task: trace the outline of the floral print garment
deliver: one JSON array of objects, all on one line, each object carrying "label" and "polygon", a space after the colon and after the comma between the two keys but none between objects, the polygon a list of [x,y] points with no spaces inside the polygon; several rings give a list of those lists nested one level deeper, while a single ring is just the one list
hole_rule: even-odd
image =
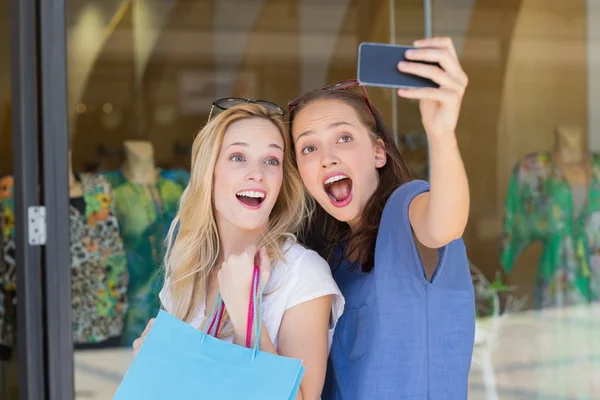
[{"label": "floral print garment", "polygon": [[109,182],[102,175],[82,174],[80,178],[82,184],[85,207],[85,213],[81,214],[74,205],[70,207],[71,264],[72,271],[73,337],[74,343],[95,343],[106,339],[122,336],[124,320],[128,308],[127,291],[129,280],[125,250],[119,231],[119,224],[116,216],[113,193]]},{"label": "floral print garment", "polygon": [[180,198],[189,181],[190,173],[184,170],[168,170],[158,169],[158,177],[156,183],[151,186],[129,182],[120,170],[103,173],[111,183],[114,191],[117,216],[126,251],[130,280],[128,295],[130,308],[127,313],[122,345],[130,346],[143,331],[149,319],[156,316],[160,308],[160,301],[158,295],[162,287],[162,269],[166,237],[169,228],[178,210]]},{"label": "floral print garment", "polygon": [[[113,194],[110,185],[106,179],[99,175],[83,174],[79,176],[82,186],[85,209],[83,215],[75,206],[70,206],[69,213],[71,275],[72,301],[72,337],[74,343],[95,343],[122,335],[124,317],[127,310],[127,301],[128,273],[125,253],[114,208]],[[3,199],[4,229],[4,249],[3,266],[0,272],[3,290],[7,293],[14,294],[16,290],[16,264],[14,260],[14,204],[12,198],[12,188],[14,183],[11,177],[6,177],[0,183],[0,195]],[[5,335],[1,338],[0,343],[10,345],[14,343],[14,335]]]},{"label": "floral print garment", "polygon": [[16,294],[16,277],[15,272],[16,268],[15,257],[14,226],[14,212],[13,191],[14,181],[11,176],[7,176],[0,179],[0,346],[7,348],[11,348],[15,342],[16,316],[15,302]]},{"label": "floral print garment", "polygon": [[501,263],[506,273],[510,272],[516,259],[525,248],[534,241],[543,243],[543,251],[539,262],[535,287],[535,307],[539,308],[579,304],[599,300],[600,296],[600,155],[596,154],[592,157],[591,181],[587,195],[587,200],[579,214],[574,210],[571,186],[557,166],[553,162],[550,152],[528,154],[515,167],[512,173],[507,194],[501,252]]}]

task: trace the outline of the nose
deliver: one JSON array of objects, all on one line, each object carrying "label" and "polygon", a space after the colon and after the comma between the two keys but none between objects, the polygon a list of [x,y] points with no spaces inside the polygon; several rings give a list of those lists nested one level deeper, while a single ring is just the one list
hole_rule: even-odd
[{"label": "nose", "polygon": [[329,150],[323,149],[322,153],[321,163],[323,168],[328,168],[333,166],[337,166],[339,163],[339,159],[335,154],[335,153]]},{"label": "nose", "polygon": [[262,169],[263,166],[260,162],[258,166],[254,164],[250,165],[248,171],[246,175],[246,180],[260,182],[262,182],[264,177],[264,173]]}]

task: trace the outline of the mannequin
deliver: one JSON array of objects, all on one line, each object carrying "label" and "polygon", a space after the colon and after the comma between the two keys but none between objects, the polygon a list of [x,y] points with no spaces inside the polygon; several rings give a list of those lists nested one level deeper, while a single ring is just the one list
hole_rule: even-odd
[{"label": "mannequin", "polygon": [[516,164],[513,170],[507,193],[500,261],[505,272],[510,273],[517,257],[533,242],[539,242],[544,246],[539,260],[535,291],[535,304],[537,308],[581,304],[600,300],[600,258],[593,256],[600,251],[600,237],[597,233],[597,221],[600,216],[600,155],[590,152],[587,147],[587,141],[585,131],[577,126],[564,124],[556,127],[554,144],[551,150],[528,154]]},{"label": "mannequin", "polygon": [[124,141],[125,161],[122,167],[123,174],[130,182],[147,185],[154,185],[157,181],[157,172],[154,160],[154,150],[152,145],[149,141],[135,140]]},{"label": "mannequin", "polygon": [[162,260],[164,256],[164,240],[172,221],[178,210],[179,200],[189,181],[189,172],[177,169],[167,170],[157,167],[154,160],[154,149],[151,142],[143,140],[129,140],[124,142],[125,161],[120,169],[102,173],[112,185],[120,230],[128,257],[128,267],[131,277],[128,287],[129,308],[127,313],[122,344],[128,346],[143,332],[148,320],[156,315],[160,308],[159,294],[161,283],[157,276],[162,267]]},{"label": "mannequin", "polygon": [[73,171],[72,162],[72,154],[69,149],[68,156],[68,165],[69,187],[69,194],[71,199],[83,197],[83,190],[80,181],[76,177]]},{"label": "mannequin", "polygon": [[556,127],[555,136],[555,141],[553,147],[553,159],[571,185],[589,184],[589,181],[591,164],[590,163],[591,158],[587,149],[587,141],[583,132],[579,127],[570,125],[562,125]]}]

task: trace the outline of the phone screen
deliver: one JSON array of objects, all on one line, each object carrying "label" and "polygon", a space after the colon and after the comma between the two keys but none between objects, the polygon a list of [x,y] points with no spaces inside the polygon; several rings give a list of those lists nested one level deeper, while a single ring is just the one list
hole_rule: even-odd
[{"label": "phone screen", "polygon": [[[378,43],[368,43],[366,42],[359,45],[357,78],[362,85],[371,86],[397,88],[418,88],[422,87],[439,88],[438,84],[429,79],[399,71],[397,66],[400,61],[414,61],[405,59],[405,52],[415,47]],[[440,64],[418,61],[426,64],[439,66]]]}]

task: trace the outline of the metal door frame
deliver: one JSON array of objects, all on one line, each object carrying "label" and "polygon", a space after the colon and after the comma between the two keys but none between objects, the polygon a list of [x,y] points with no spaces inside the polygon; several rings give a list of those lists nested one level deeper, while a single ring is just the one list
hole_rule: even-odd
[{"label": "metal door frame", "polygon": [[[11,83],[13,134],[13,162],[15,213],[15,230],[18,298],[17,317],[19,380],[19,398],[27,400],[49,399],[54,400],[70,400],[74,399],[73,352],[71,337],[71,299],[68,215],[68,152],[65,0],[11,0]],[[30,244],[32,237],[28,231],[29,213],[32,207],[43,207],[46,212],[46,242]]]}]

